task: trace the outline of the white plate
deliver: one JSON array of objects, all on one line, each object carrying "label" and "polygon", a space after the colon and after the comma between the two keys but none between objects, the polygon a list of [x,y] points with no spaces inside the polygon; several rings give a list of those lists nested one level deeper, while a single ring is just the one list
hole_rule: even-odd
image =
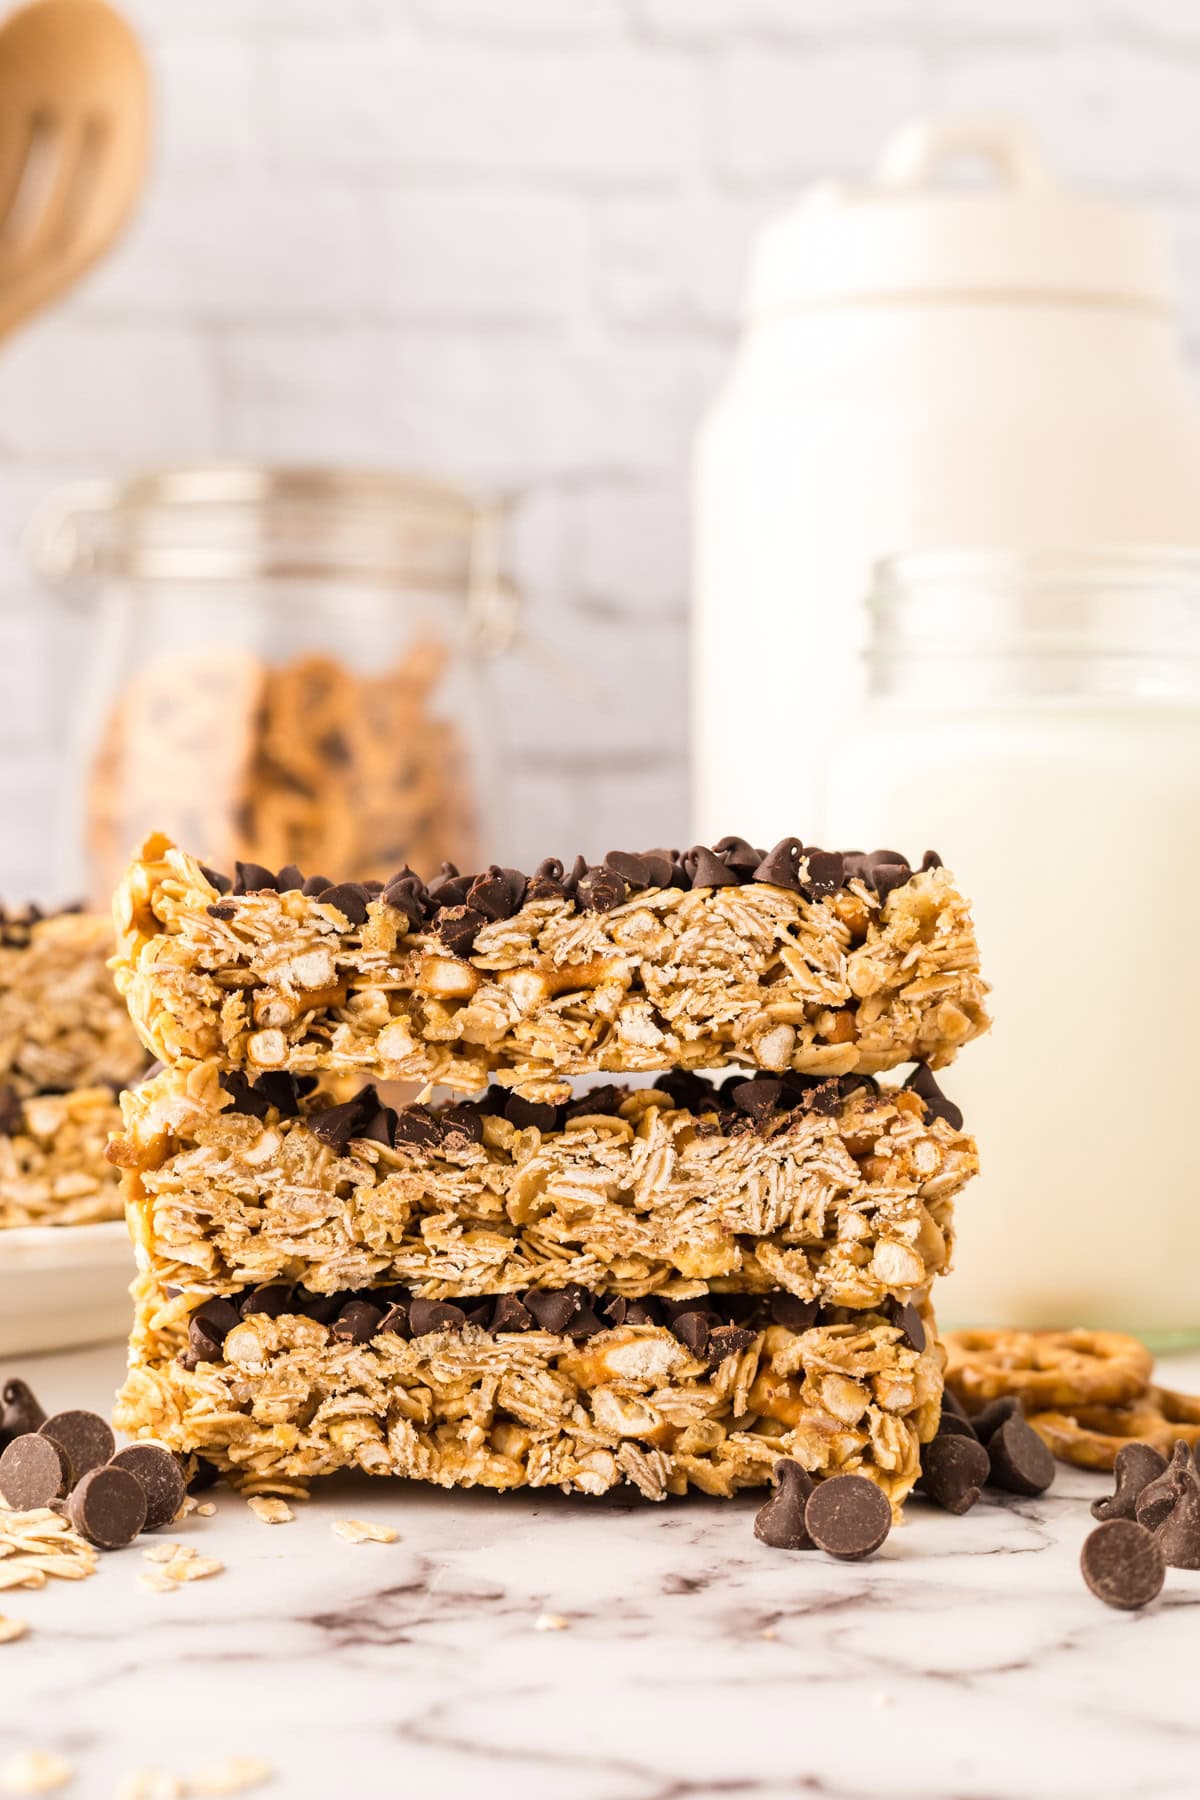
[{"label": "white plate", "polygon": [[9,1356],[47,1350],[72,1348],[127,1337],[133,1312],[128,1289],[135,1273],[133,1251],[125,1223],[117,1221],[86,1225],[0,1229],[0,1355]]}]

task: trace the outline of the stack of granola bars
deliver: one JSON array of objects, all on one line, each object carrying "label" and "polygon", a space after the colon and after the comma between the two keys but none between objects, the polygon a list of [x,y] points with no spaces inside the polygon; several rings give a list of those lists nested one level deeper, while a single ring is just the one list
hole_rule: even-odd
[{"label": "stack of granola bars", "polygon": [[18,912],[0,912],[0,1228],[91,1223],[120,1218],[121,1202],[116,1173],[105,1156],[108,1135],[121,1124],[117,1092],[140,1074],[148,1059],[116,992],[106,965],[113,948],[110,920],[74,910],[46,916],[32,908]]},{"label": "stack of granola bars", "polygon": [[[117,981],[140,1033],[166,1067],[124,1100],[125,1129],[116,1143],[140,1267],[130,1365],[117,1423],[248,1477],[302,1479],[347,1466],[452,1485],[559,1486],[597,1494],[625,1480],[655,1498],[693,1486],[721,1495],[766,1482],[781,1455],[814,1473],[865,1473],[898,1505],[918,1477],[920,1445],[935,1433],[943,1379],[928,1293],[951,1255],[953,1199],[976,1169],[974,1146],[931,1074],[987,1025],[968,907],[935,856],[916,869],[893,853],[839,856],[785,840],[768,854],[736,838],[687,853],[610,854],[601,865],[446,874],[430,888],[406,869],[389,883],[340,883],[241,864],[232,883],[159,837],[148,842],[117,894]],[[423,1103],[399,1103],[380,1083],[419,1083]],[[914,1062],[909,1080],[878,1084],[873,1075]],[[606,1074],[642,1084],[582,1086]]]}]

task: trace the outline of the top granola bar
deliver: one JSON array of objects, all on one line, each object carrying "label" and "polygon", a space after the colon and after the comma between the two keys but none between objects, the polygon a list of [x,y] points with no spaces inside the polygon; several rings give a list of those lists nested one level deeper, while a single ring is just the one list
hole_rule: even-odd
[{"label": "top granola bar", "polygon": [[231,1069],[355,1073],[477,1090],[493,1079],[534,1099],[561,1100],[571,1075],[741,1066],[826,1076],[878,1072],[915,1059],[940,1068],[989,1024],[969,907],[932,853],[918,871],[892,852],[828,854],[786,839],[768,855],[736,838],[687,853],[610,854],[602,865],[544,863],[532,878],[494,867],[473,878],[450,870],[430,889],[405,869],[389,883],[329,884],[322,878],[240,864],[233,884],[157,835],[147,842],[115,895],[116,983],[145,1042],[167,1063],[214,1060]]}]

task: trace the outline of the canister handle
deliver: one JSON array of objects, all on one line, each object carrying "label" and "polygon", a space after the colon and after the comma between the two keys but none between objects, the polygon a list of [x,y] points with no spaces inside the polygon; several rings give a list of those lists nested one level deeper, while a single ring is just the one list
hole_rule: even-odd
[{"label": "canister handle", "polygon": [[22,546],[25,556],[36,573],[50,584],[63,587],[88,579],[94,571],[95,545],[85,523],[104,515],[113,505],[118,489],[112,481],[100,480],[82,481],[55,489],[37,504],[22,533]]},{"label": "canister handle", "polygon": [[894,188],[919,188],[936,186],[939,167],[955,157],[970,156],[982,159],[995,166],[1000,186],[1042,190],[1056,186],[1038,140],[1021,119],[1001,114],[965,114],[914,120],[897,130],[884,145],[876,168],[880,184]]}]

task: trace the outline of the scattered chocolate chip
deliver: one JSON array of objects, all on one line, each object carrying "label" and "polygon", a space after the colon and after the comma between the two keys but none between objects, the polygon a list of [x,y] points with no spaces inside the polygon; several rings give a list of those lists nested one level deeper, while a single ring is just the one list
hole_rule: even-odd
[{"label": "scattered chocolate chip", "polygon": [[524,1296],[524,1303],[541,1330],[557,1334],[563,1334],[579,1308],[577,1295],[569,1289],[549,1290],[529,1290]]},{"label": "scattered chocolate chip", "polygon": [[534,1322],[533,1317],[528,1309],[515,1294],[505,1294],[497,1298],[491,1321],[490,1328],[493,1333],[525,1331],[531,1328]]},{"label": "scattered chocolate chip", "polygon": [[332,1336],[339,1341],[357,1345],[367,1343],[375,1336],[384,1314],[383,1309],[364,1300],[356,1299],[344,1304],[331,1326]]},{"label": "scattered chocolate chip", "polygon": [[27,1511],[46,1507],[69,1491],[72,1480],[72,1470],[68,1457],[58,1444],[38,1433],[28,1433],[14,1438],[0,1455],[0,1496],[14,1511]]},{"label": "scattered chocolate chip", "polygon": [[[989,1475],[989,1452],[972,1436],[939,1432],[933,1441],[923,1446],[921,1454],[921,1473],[917,1487],[943,1509],[955,1514],[963,1514],[974,1506]],[[954,1421],[961,1428],[966,1423]]]},{"label": "scattered chocolate chip", "polygon": [[808,875],[803,886],[813,900],[823,899],[845,886],[845,863],[841,853],[810,848],[805,854]]},{"label": "scattered chocolate chip", "polygon": [[633,890],[659,889],[671,885],[672,877],[672,859],[663,852],[651,851],[639,854],[611,850],[604,859],[605,866],[620,875]]},{"label": "scattered chocolate chip", "polygon": [[1136,1517],[1136,1502],[1146,1487],[1166,1472],[1167,1458],[1151,1445],[1133,1441],[1118,1450],[1114,1463],[1115,1489],[1113,1494],[1093,1502],[1090,1509],[1093,1517],[1101,1521]]},{"label": "scattered chocolate chip", "polygon": [[737,1082],[721,1091],[723,1099],[727,1095],[734,1106],[753,1120],[756,1125],[762,1125],[778,1108],[783,1089],[782,1081],[768,1076],[758,1076],[747,1080]]},{"label": "scattered chocolate chip", "polygon": [[6,1442],[17,1436],[38,1431],[47,1416],[27,1383],[19,1378],[10,1378],[0,1391],[0,1450]]},{"label": "scattered chocolate chip", "polygon": [[429,893],[416,875],[406,869],[392,879],[381,891],[383,904],[403,915],[410,930],[418,930],[423,926],[429,904]]},{"label": "scattered chocolate chip", "polygon": [[800,839],[786,838],[779,842],[753,872],[753,880],[777,886],[799,894],[802,885],[799,874],[799,861],[803,848]]},{"label": "scattered chocolate chip", "polygon": [[1190,1479],[1184,1483],[1170,1513],[1154,1534],[1167,1566],[1190,1570],[1200,1569],[1200,1481],[1193,1470]]},{"label": "scattered chocolate chip", "polygon": [[296,864],[288,864],[279,870],[276,879],[277,890],[281,893],[300,890],[303,886],[304,876]]},{"label": "scattered chocolate chip", "polygon": [[710,849],[698,844],[687,852],[683,859],[683,867],[688,874],[694,889],[716,888],[739,884],[737,875]]},{"label": "scattered chocolate chip", "polygon": [[477,876],[468,891],[465,901],[468,907],[482,915],[486,921],[495,922],[509,918],[518,908],[514,906],[511,886],[504,871],[493,864],[486,872]]},{"label": "scattered chocolate chip", "polygon": [[910,865],[900,853],[888,850],[880,850],[862,858],[858,873],[865,884],[875,890],[882,904],[895,889],[906,884],[912,873]]},{"label": "scattered chocolate chip", "polygon": [[1016,1413],[999,1425],[988,1438],[986,1447],[990,1461],[989,1484],[1019,1495],[1034,1496],[1048,1490],[1055,1478],[1055,1462],[1052,1453],[1020,1413]]},{"label": "scattered chocolate chip", "polygon": [[558,1120],[558,1110],[553,1105],[528,1100],[518,1094],[510,1094],[504,1106],[504,1115],[510,1124],[519,1130],[535,1128],[544,1133],[555,1130]]},{"label": "scattered chocolate chip", "polygon": [[431,1332],[460,1330],[466,1325],[466,1315],[461,1307],[451,1303],[421,1299],[413,1299],[409,1308],[409,1320],[412,1337],[419,1337]]},{"label": "scattered chocolate chip", "polygon": [[611,911],[623,903],[626,897],[626,883],[623,877],[611,868],[601,866],[588,869],[578,881],[575,890],[576,901],[582,910],[603,913]]},{"label": "scattered chocolate chip", "polygon": [[938,1436],[960,1436],[978,1443],[979,1440],[970,1422],[957,1414],[943,1409],[938,1426]]},{"label": "scattered chocolate chip", "polygon": [[234,895],[240,896],[263,891],[276,891],[276,876],[271,870],[254,862],[236,861],[235,866],[235,879],[231,890]]},{"label": "scattered chocolate chip", "polygon": [[141,1484],[129,1470],[111,1464],[91,1469],[72,1491],[67,1506],[67,1514],[76,1531],[98,1548],[112,1550],[124,1547],[133,1541],[144,1527],[147,1517],[147,1500]]},{"label": "scattered chocolate chip", "polygon": [[793,1294],[783,1291],[777,1291],[771,1295],[769,1310],[772,1322],[785,1329],[797,1333],[810,1329],[816,1320],[820,1308],[815,1300],[805,1301]]},{"label": "scattered chocolate chip", "polygon": [[318,903],[335,909],[341,913],[351,925],[361,925],[366,923],[368,916],[368,893],[359,883],[341,883],[326,888],[316,896]]},{"label": "scattered chocolate chip", "polygon": [[943,1391],[942,1404],[942,1414],[951,1413],[964,1420],[969,1419],[966,1411],[958,1397],[951,1388],[947,1387]]},{"label": "scattered chocolate chip", "polygon": [[142,1490],[145,1503],[144,1530],[153,1530],[172,1522],[178,1514],[185,1498],[185,1482],[178,1458],[165,1447],[150,1441],[140,1441],[128,1445],[117,1451],[110,1463],[109,1467],[124,1469],[137,1481]]},{"label": "scattered chocolate chip", "polygon": [[239,1323],[237,1311],[227,1299],[213,1298],[203,1303],[191,1316],[188,1329],[188,1349],[198,1362],[216,1362],[222,1359],[226,1337]]},{"label": "scattered chocolate chip", "polygon": [[755,869],[761,864],[766,853],[749,844],[745,839],[734,836],[727,836],[720,839],[713,847],[714,853],[728,869],[732,871],[742,880],[753,879]]},{"label": "scattered chocolate chip", "polygon": [[926,872],[944,866],[942,857],[934,850],[927,849],[924,853],[921,865],[921,871]]},{"label": "scattered chocolate chip", "polygon": [[41,1434],[53,1441],[66,1457],[74,1482],[78,1481],[91,1470],[108,1462],[115,1452],[115,1439],[109,1422],[96,1413],[84,1410],[68,1410],[50,1416],[39,1429]]},{"label": "scattered chocolate chip", "polygon": [[326,875],[316,874],[306,878],[300,890],[303,896],[313,898],[318,896],[333,885]]},{"label": "scattered chocolate chip", "polygon": [[236,917],[238,909],[234,903],[222,902],[212,903],[206,906],[206,913],[213,918],[223,922],[228,922]]},{"label": "scattered chocolate chip", "polygon": [[230,891],[232,884],[231,878],[201,863],[199,866],[202,874],[212,887],[220,894],[224,895]]},{"label": "scattered chocolate chip", "polygon": [[905,1089],[916,1093],[924,1103],[929,1119],[942,1119],[957,1131],[963,1128],[963,1113],[942,1091],[931,1070],[921,1063],[904,1082]]},{"label": "scattered chocolate chip", "polygon": [[1024,1415],[1022,1403],[1018,1398],[1006,1396],[992,1401],[971,1417],[970,1422],[976,1435],[982,1443],[987,1444],[996,1430],[1015,1416],[1023,1419]]},{"label": "scattered chocolate chip", "polygon": [[845,1560],[858,1560],[870,1555],[879,1548],[889,1534],[892,1520],[890,1504],[880,1488],[865,1477],[849,1474],[830,1477],[817,1483],[805,1506],[805,1527],[816,1545],[830,1554]]},{"label": "scattered chocolate chip", "polygon": [[791,1550],[809,1550],[816,1547],[805,1523],[806,1504],[814,1489],[813,1479],[800,1464],[790,1459],[782,1458],[774,1464],[771,1481],[777,1492],[757,1511],[754,1523],[755,1536],[770,1547]]},{"label": "scattered chocolate chip", "polygon": [[448,953],[460,959],[467,959],[470,955],[479,932],[488,921],[481,912],[464,905],[456,905],[439,912],[434,925],[434,931]]},{"label": "scattered chocolate chip", "polygon": [[238,1303],[238,1312],[242,1319],[255,1315],[278,1317],[294,1310],[294,1290],[291,1284],[284,1282],[273,1282],[258,1285],[243,1296]]},{"label": "scattered chocolate chip", "polygon": [[1085,1582],[1095,1596],[1107,1605],[1124,1610],[1135,1610],[1149,1603],[1160,1593],[1165,1579],[1165,1562],[1161,1549],[1150,1531],[1132,1519],[1113,1519],[1098,1525],[1086,1538],[1081,1551],[1081,1569]]},{"label": "scattered chocolate chip", "polygon": [[1171,1458],[1162,1474],[1149,1482],[1142,1490],[1135,1503],[1135,1513],[1138,1523],[1155,1532],[1168,1518],[1187,1486],[1196,1480],[1189,1447],[1183,1439],[1176,1441]]}]

